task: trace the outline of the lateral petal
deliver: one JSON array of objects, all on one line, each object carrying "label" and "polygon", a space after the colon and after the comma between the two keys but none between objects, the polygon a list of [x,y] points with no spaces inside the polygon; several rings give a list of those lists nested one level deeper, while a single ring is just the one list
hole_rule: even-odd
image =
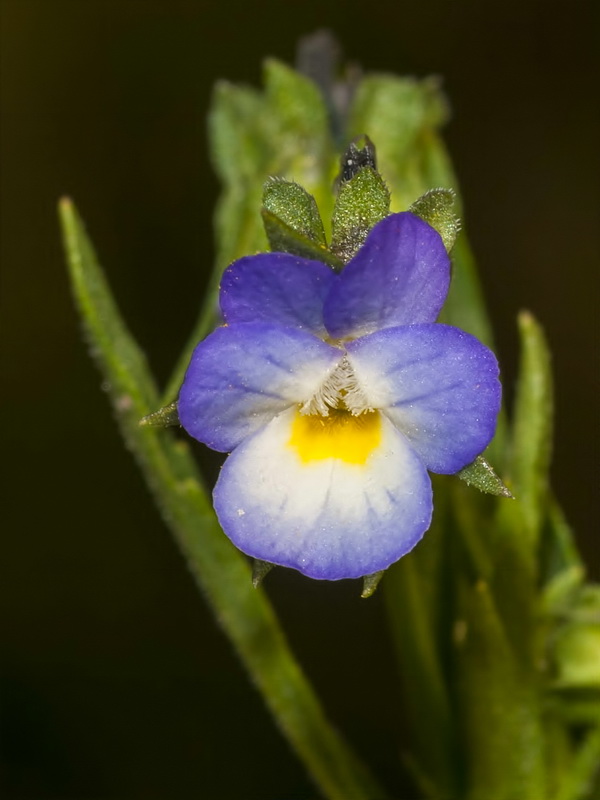
[{"label": "lateral petal", "polygon": [[494,354],[474,337],[456,328],[440,324],[424,324],[387,329],[356,340],[347,345],[348,358],[370,405],[383,411],[400,431],[405,435],[428,469],[438,473],[451,474],[463,468],[485,449],[493,437],[501,401],[501,387],[498,377],[498,365]]},{"label": "lateral petal", "polygon": [[260,322],[234,325],[218,328],[196,347],[180,391],[178,409],[181,423],[190,435],[214,449],[229,452],[248,436],[269,422],[275,415],[291,405],[306,402],[316,391],[343,355],[340,350],[303,331]]},{"label": "lateral petal", "polygon": [[446,298],[450,279],[450,261],[440,235],[428,224],[408,211],[390,215],[374,226],[363,246],[344,269],[326,297],[324,307],[325,326],[333,338],[357,337],[386,328],[409,324],[435,321]]},{"label": "lateral petal", "polygon": [[225,321],[229,323],[268,322],[299,328],[322,336],[326,335],[323,319],[323,304],[325,296],[337,277],[331,268],[320,262],[302,258],[284,253],[265,253],[239,259],[226,269],[221,280],[220,293],[220,305]]},{"label": "lateral petal", "polygon": [[226,461],[214,490],[215,509],[225,532],[241,551],[258,559],[293,568],[312,578],[332,580],[360,577],[386,568],[414,547],[430,524],[432,509],[431,484],[425,468],[404,438],[385,417],[381,415],[381,438],[367,456],[357,450],[351,457],[343,446],[338,457],[332,457],[321,440],[315,443],[315,457],[307,459],[305,450],[294,445],[294,428],[298,418],[297,409],[287,409],[239,446]]}]

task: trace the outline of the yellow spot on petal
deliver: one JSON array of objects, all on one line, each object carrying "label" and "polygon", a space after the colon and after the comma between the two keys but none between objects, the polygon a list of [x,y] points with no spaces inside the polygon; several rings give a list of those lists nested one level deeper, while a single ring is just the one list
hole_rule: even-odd
[{"label": "yellow spot on petal", "polygon": [[364,464],[372,451],[378,447],[381,441],[381,420],[378,412],[372,411],[353,416],[348,410],[332,409],[327,417],[318,414],[304,415],[297,413],[292,425],[292,432],[288,445],[296,450],[301,460],[305,463],[316,460],[335,458],[351,464]]}]

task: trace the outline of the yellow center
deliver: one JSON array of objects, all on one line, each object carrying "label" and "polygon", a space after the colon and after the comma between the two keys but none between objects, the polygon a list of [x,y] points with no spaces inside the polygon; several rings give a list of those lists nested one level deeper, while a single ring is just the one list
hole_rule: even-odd
[{"label": "yellow center", "polygon": [[381,442],[381,420],[378,412],[370,411],[356,416],[344,409],[331,409],[328,416],[322,416],[318,414],[304,415],[297,413],[292,425],[292,431],[288,446],[295,448],[301,460],[305,463],[315,460],[334,458],[353,464],[364,464],[370,454]]}]

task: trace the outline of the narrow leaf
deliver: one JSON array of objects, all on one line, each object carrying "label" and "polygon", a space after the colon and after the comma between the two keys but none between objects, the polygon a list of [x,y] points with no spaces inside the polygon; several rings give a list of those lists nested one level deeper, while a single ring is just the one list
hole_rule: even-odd
[{"label": "narrow leaf", "polygon": [[548,490],[548,474],[550,462],[553,412],[552,383],[550,356],[542,329],[530,313],[524,312],[519,315],[519,327],[522,351],[516,395],[509,470],[515,495],[519,497],[519,506],[525,521],[529,549],[533,550],[537,545],[542,521],[549,501]]}]

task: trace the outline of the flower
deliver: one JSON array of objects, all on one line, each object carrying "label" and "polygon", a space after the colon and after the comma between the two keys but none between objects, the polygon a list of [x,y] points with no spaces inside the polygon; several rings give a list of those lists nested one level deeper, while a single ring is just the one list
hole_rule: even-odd
[{"label": "flower", "polygon": [[434,323],[448,294],[451,264],[439,234],[410,212],[389,215],[372,229],[361,249],[339,274],[324,264],[285,253],[269,253],[241,258],[224,271],[219,300],[226,325],[215,330],[194,351],[179,397],[179,419],[189,434],[217,451],[230,452],[214,489],[214,506],[225,534],[246,554],[271,563],[292,567],[310,577],[331,580],[359,577],[381,571],[411,550],[429,527],[432,513],[432,489],[427,470],[451,475],[473,461],[493,439],[501,394],[497,362],[492,352],[471,335],[448,325]]}]

